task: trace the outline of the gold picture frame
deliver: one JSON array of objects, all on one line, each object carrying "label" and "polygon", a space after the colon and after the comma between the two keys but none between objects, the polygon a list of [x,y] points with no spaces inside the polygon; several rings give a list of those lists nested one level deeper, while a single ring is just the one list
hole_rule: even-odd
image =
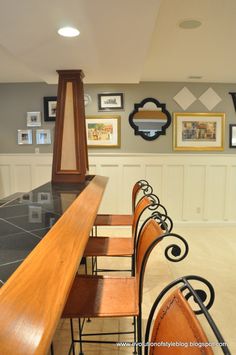
[{"label": "gold picture frame", "polygon": [[225,130],[225,113],[178,113],[173,113],[173,149],[177,151],[220,151],[224,150]]},{"label": "gold picture frame", "polygon": [[120,147],[120,125],[121,117],[117,115],[109,115],[105,116],[101,115],[94,115],[92,116],[86,116],[86,130],[87,144],[89,148],[116,148]]}]

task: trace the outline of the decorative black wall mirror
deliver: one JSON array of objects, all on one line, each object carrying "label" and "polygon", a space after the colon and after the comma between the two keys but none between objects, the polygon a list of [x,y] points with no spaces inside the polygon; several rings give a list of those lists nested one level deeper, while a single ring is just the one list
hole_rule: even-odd
[{"label": "decorative black wall mirror", "polygon": [[134,129],[135,135],[139,135],[143,138],[147,140],[153,140],[157,138],[161,135],[165,135],[167,129],[171,123],[171,117],[170,113],[166,109],[166,105],[161,103],[157,100],[153,98],[146,98],[139,103],[134,105],[134,110],[130,113],[129,118],[129,122],[132,128]]}]

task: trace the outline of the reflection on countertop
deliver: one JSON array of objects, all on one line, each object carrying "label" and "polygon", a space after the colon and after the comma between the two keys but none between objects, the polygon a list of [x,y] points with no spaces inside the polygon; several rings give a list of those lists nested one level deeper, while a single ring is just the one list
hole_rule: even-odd
[{"label": "reflection on countertop", "polygon": [[17,268],[20,264],[34,248],[47,233],[65,211],[85,188],[94,176],[88,175],[84,183],[72,184],[53,184],[49,182],[27,193],[18,194],[16,199],[4,199],[4,203],[0,204],[0,286],[5,283],[10,276]]}]

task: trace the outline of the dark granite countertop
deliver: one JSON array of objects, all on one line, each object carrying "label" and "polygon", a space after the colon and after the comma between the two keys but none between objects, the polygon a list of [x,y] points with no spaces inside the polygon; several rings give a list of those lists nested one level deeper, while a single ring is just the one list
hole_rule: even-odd
[{"label": "dark granite countertop", "polygon": [[71,184],[57,184],[47,183],[6,203],[0,207],[0,286],[5,283],[10,276],[27,256],[46,234],[70,205],[89,183],[93,176],[87,176],[85,183]]}]

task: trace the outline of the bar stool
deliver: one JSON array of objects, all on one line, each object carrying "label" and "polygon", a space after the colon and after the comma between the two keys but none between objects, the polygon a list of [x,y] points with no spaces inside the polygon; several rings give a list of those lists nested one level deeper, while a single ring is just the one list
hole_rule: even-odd
[{"label": "bar stool", "polygon": [[[149,315],[146,328],[144,347],[144,355],[162,355],[175,354],[198,355],[213,355],[214,353],[207,337],[196,315],[203,314],[205,317],[217,340],[217,344],[222,344],[221,348],[224,354],[230,355],[230,351],[214,321],[208,311],[214,302],[215,295],[214,290],[210,282],[203,278],[195,275],[191,275],[177,279],[165,287],[154,302]],[[195,307],[197,304],[198,309],[193,311],[191,304],[188,300],[192,298],[195,302]],[[167,293],[169,293],[162,305],[159,307],[160,302]],[[198,283],[197,289],[192,285],[196,280]],[[199,282],[201,283],[201,288],[199,288]],[[170,293],[169,291],[174,288]]]},{"label": "bar stool", "polygon": [[[136,245],[136,239],[138,232],[139,224],[140,220],[144,214],[144,212],[148,210],[152,214],[152,218],[156,217],[156,220],[161,224],[163,231],[161,232],[171,232],[173,225],[172,220],[168,217],[167,212],[165,208],[159,201],[158,197],[154,194],[150,194],[150,195],[142,197],[137,204],[135,208],[133,219],[132,228],[132,236],[128,238],[126,237],[105,237],[101,236],[97,237],[90,237],[86,246],[83,257],[92,257],[92,273],[103,272],[113,272],[132,271],[132,269],[134,274],[134,252]],[[132,257],[132,268],[127,270],[128,269],[110,269],[98,268],[97,261],[97,257],[101,256],[120,257]]]},{"label": "bar stool", "polygon": [[[82,342],[93,343],[117,343],[113,341],[85,340],[83,338],[96,335],[100,336],[101,334],[95,333],[83,334],[84,318],[124,317],[134,317],[134,328],[132,332],[116,332],[106,333],[106,335],[123,334],[134,334],[134,341],[136,341],[136,319],[138,324],[138,342],[141,338],[141,320],[142,294],[145,269],[149,256],[156,245],[164,239],[169,238],[174,238],[181,244],[178,246],[179,254],[173,253],[171,261],[179,261],[185,258],[188,253],[188,245],[185,239],[177,234],[171,233],[163,234],[163,230],[155,220],[151,218],[142,226],[138,241],[137,250],[135,260],[135,276],[128,277],[124,277],[89,275],[76,275],[61,318],[71,318],[71,336],[72,341],[70,349],[74,352],[74,344],[79,341],[80,347],[80,355],[83,355]],[[79,318],[79,339],[74,338],[73,322],[72,318]],[[174,249],[177,245],[172,242],[169,248]]]},{"label": "bar stool", "polygon": [[153,193],[153,189],[150,185],[146,180],[138,180],[134,185],[132,191],[132,214],[98,214],[96,218],[94,223],[95,231],[95,235],[97,235],[97,227],[100,226],[131,226],[133,222],[133,216],[135,209],[135,207],[138,201],[138,196],[141,191],[142,191],[144,195],[148,195],[152,193]]}]

